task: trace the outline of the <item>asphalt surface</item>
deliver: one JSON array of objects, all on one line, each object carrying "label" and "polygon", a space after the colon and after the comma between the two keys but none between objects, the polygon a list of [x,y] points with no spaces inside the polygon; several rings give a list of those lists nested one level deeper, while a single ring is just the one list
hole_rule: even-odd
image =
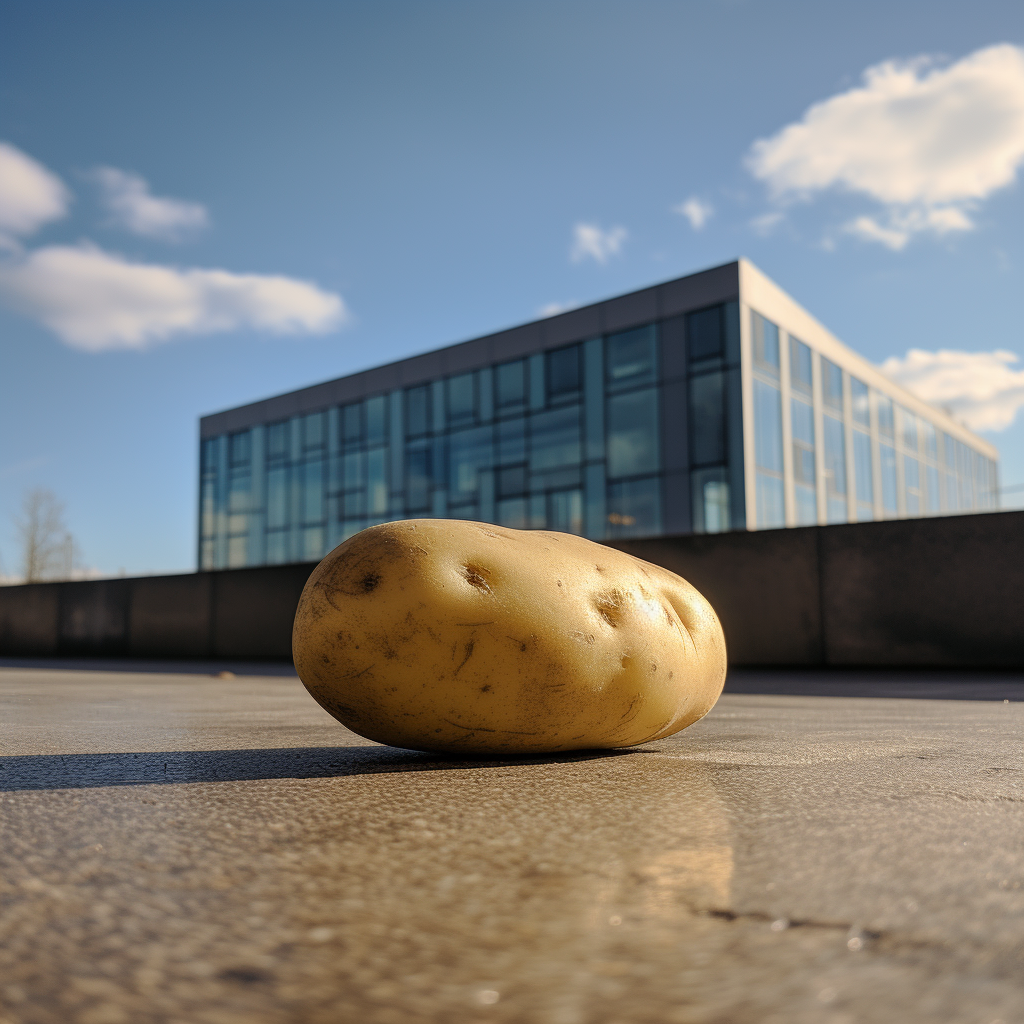
[{"label": "asphalt surface", "polygon": [[276,1024],[524,1022],[531,1024],[775,1024],[943,1021],[965,1024],[1024,1023],[1024,710],[1009,679],[1006,699],[959,700],[727,693],[705,720],[670,739],[625,752],[509,761],[450,760],[371,744],[334,723],[291,677],[81,671],[0,667],[0,1024]]}]

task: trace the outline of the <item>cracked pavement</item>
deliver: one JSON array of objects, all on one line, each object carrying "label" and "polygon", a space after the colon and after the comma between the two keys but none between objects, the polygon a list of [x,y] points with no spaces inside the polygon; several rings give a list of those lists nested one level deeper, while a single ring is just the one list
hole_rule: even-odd
[{"label": "cracked pavement", "polygon": [[1024,1022],[1024,704],[1015,700],[931,700],[727,693],[705,720],[673,737],[627,751],[508,760],[457,760],[377,746],[342,728],[316,705],[296,679],[0,667],[0,1024],[249,1024],[530,1022],[534,1024],[777,1024],[934,1021],[961,1024]]}]

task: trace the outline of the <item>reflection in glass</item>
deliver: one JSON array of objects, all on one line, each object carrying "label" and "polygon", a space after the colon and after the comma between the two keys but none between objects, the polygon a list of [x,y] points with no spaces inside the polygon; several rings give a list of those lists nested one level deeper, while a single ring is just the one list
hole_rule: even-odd
[{"label": "reflection in glass", "polygon": [[498,464],[519,463],[525,461],[526,455],[525,424],[525,418],[517,418],[499,422],[497,427],[498,445]]},{"label": "reflection in glass", "polygon": [[757,525],[759,529],[770,529],[785,527],[784,489],[782,479],[759,469],[756,474],[757,502]]},{"label": "reflection in glass", "polygon": [[777,376],[779,369],[779,329],[776,325],[756,312],[751,311],[754,361],[758,368],[771,374]]},{"label": "reflection in glass", "polygon": [[312,524],[321,522],[324,517],[323,460],[314,460],[304,464],[303,469],[302,520],[304,524]]},{"label": "reflection in glass", "polygon": [[363,402],[355,402],[342,407],[340,417],[341,439],[343,446],[350,446],[360,443],[363,438]]},{"label": "reflection in glass", "polygon": [[876,405],[878,421],[878,428],[880,435],[890,438],[894,438],[894,419],[893,404],[891,399],[881,394],[876,394]]},{"label": "reflection in glass", "polygon": [[851,376],[850,380],[852,415],[854,422],[870,428],[870,392],[868,386],[859,380]]},{"label": "reflection in glass", "polygon": [[498,366],[495,371],[495,383],[498,412],[506,412],[525,407],[527,397],[526,386],[526,367],[525,360],[518,361],[503,364]]},{"label": "reflection in glass", "polygon": [[267,456],[268,462],[278,461],[286,459],[289,453],[289,421],[284,421],[271,424],[267,427]]},{"label": "reflection in glass", "polygon": [[583,529],[583,510],[582,491],[578,489],[553,491],[548,494],[547,523],[550,530],[582,535]]},{"label": "reflection in glass", "polygon": [[267,563],[272,564],[281,564],[288,561],[287,531],[279,530],[268,533],[266,539]]},{"label": "reflection in glass", "polygon": [[267,529],[283,528],[289,526],[288,501],[288,468],[283,466],[268,469],[267,476]]},{"label": "reflection in glass", "polygon": [[656,330],[653,324],[645,327],[607,337],[606,346],[607,379],[609,386],[615,389],[634,386],[653,382],[655,378],[656,360]]},{"label": "reflection in glass", "polygon": [[578,404],[532,415],[530,423],[530,454],[529,463],[531,472],[541,472],[581,462],[580,409]]},{"label": "reflection in glass", "polygon": [[845,431],[842,421],[827,414],[823,419],[824,441],[824,464],[827,506],[827,518],[829,523],[842,523],[848,520],[846,497],[847,491],[846,474]]},{"label": "reflection in glass", "polygon": [[908,456],[904,456],[904,474],[906,510],[907,515],[918,515],[920,511],[920,476],[918,459]]},{"label": "reflection in glass", "polygon": [[781,409],[781,398],[779,389],[756,378],[753,383],[754,387],[755,447],[757,465],[762,468],[782,473],[783,467]]},{"label": "reflection in glass", "polygon": [[918,448],[917,417],[913,414],[906,410],[901,408],[901,413],[903,442],[904,446],[916,453]]},{"label": "reflection in glass", "polygon": [[229,466],[233,467],[249,466],[251,457],[251,431],[246,430],[229,435]]},{"label": "reflection in glass", "polygon": [[479,489],[481,471],[492,467],[494,463],[492,432],[490,426],[452,433],[449,438],[449,500],[453,502],[476,497]]},{"label": "reflection in glass", "polygon": [[366,420],[366,432],[367,442],[371,445],[383,443],[386,439],[387,429],[387,396],[378,396],[367,400],[365,404]]},{"label": "reflection in glass", "polygon": [[853,436],[854,446],[854,464],[856,492],[856,498],[859,503],[873,504],[873,473],[871,443],[870,435],[856,429]]},{"label": "reflection in glass", "polygon": [[922,419],[919,421],[923,438],[925,453],[927,457],[933,461],[937,461],[938,457],[936,432],[934,426],[927,420]]},{"label": "reflection in glass", "polygon": [[577,344],[548,352],[546,371],[547,394],[550,401],[559,401],[570,400],[577,397],[581,387],[581,346]]},{"label": "reflection in glass", "polygon": [[661,530],[659,478],[652,478],[625,481],[609,484],[607,506],[608,534],[611,538],[654,535]]},{"label": "reflection in glass", "polygon": [[477,412],[475,374],[471,372],[447,379],[447,401],[448,421],[449,425],[456,426],[476,422]]},{"label": "reflection in glass", "polygon": [[842,412],[843,407],[842,369],[822,355],[821,359],[822,389],[822,399],[825,405]]},{"label": "reflection in glass", "polygon": [[727,460],[726,435],[726,416],[724,382],[724,372],[718,371],[691,378],[689,382],[690,440],[691,465],[700,465],[721,463]]},{"label": "reflection in glass", "polygon": [[386,479],[386,449],[380,448],[367,452],[367,513],[372,516],[381,516],[386,514],[388,505],[388,491]]},{"label": "reflection in glass", "polygon": [[724,339],[723,322],[723,307],[719,305],[688,314],[686,318],[686,341],[690,363],[722,356]]},{"label": "reflection in glass", "polygon": [[317,412],[302,417],[302,443],[304,451],[321,449],[326,444],[326,414],[322,412]]},{"label": "reflection in glass", "polygon": [[895,451],[892,446],[884,443],[879,445],[880,457],[880,464],[882,491],[882,502],[885,512],[892,515],[896,515],[898,510],[897,487],[897,476]]},{"label": "reflection in glass", "polygon": [[691,481],[693,501],[693,528],[695,533],[715,533],[724,532],[730,529],[730,516],[728,470],[723,466],[695,471],[692,475]]},{"label": "reflection in glass", "polygon": [[934,466],[926,465],[927,505],[927,510],[931,513],[936,514],[941,511],[940,501],[939,472]]},{"label": "reflection in glass", "polygon": [[607,472],[609,477],[620,477],[654,472],[659,468],[657,392],[654,388],[613,396],[608,400],[607,431]]},{"label": "reflection in glass", "polygon": [[794,396],[791,400],[791,421],[795,511],[797,525],[804,526],[817,524],[816,475],[813,408],[810,403]]},{"label": "reflection in glass", "polygon": [[428,445],[407,448],[405,461],[406,477],[405,503],[407,511],[422,511],[428,509],[431,504],[433,477],[432,472],[432,452]]},{"label": "reflection in glass", "polygon": [[792,388],[810,395],[812,391],[812,355],[810,347],[790,335],[790,372]]},{"label": "reflection in glass", "polygon": [[529,527],[527,515],[527,499],[523,497],[507,499],[497,501],[497,521],[499,525],[514,529],[525,529]]},{"label": "reflection in glass", "polygon": [[229,568],[236,568],[245,566],[247,558],[247,547],[248,537],[244,536],[236,536],[228,538],[228,561],[227,563]]},{"label": "reflection in glass", "polygon": [[406,437],[418,437],[427,434],[430,430],[430,386],[424,385],[418,387],[407,389],[405,393],[406,407]]}]

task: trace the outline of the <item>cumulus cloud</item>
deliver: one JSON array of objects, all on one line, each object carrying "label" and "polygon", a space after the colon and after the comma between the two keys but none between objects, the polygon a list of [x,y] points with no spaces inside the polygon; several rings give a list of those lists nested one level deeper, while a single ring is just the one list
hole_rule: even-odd
[{"label": "cumulus cloud", "polygon": [[574,263],[590,258],[601,264],[606,264],[609,258],[619,253],[628,233],[624,227],[618,226],[606,231],[594,224],[580,222],[574,226],[573,233],[573,240],[569,256]]},{"label": "cumulus cloud", "polygon": [[178,334],[214,333],[246,328],[277,334],[324,333],[341,325],[347,317],[343,299],[310,283],[282,276],[234,273],[219,269],[184,269],[129,261],[88,244],[73,246],[47,246],[0,265],[0,296],[8,306],[44,324],[70,346],[91,352],[115,349],[142,349]]},{"label": "cumulus cloud", "polygon": [[1024,402],[1024,371],[1010,368],[1020,360],[1014,353],[1004,350],[988,352],[968,352],[951,350],[927,351],[911,348],[904,358],[890,357],[881,366],[882,372],[923,399],[946,409],[969,428],[975,430],[998,431],[1010,426]]},{"label": "cumulus cloud", "polygon": [[578,308],[579,303],[574,301],[560,302],[555,301],[544,305],[537,310],[537,315],[544,318],[551,317]]},{"label": "cumulus cloud", "polygon": [[934,68],[926,58],[904,63],[889,61],[866,69],[861,85],[811,106],[801,120],[752,145],[746,164],[754,175],[767,183],[775,199],[805,198],[827,189],[840,189],[870,197],[883,207],[882,217],[860,216],[846,225],[846,231],[898,250],[914,235],[924,232],[940,235],[972,229],[976,206],[993,192],[1013,183],[1024,158],[1024,49],[1008,43],[981,49],[944,68]]},{"label": "cumulus cloud", "polygon": [[692,228],[700,231],[714,213],[714,207],[696,197],[691,197],[674,207],[673,211],[685,217],[689,222]]},{"label": "cumulus cloud", "polygon": [[64,216],[70,201],[70,194],[60,179],[41,164],[9,143],[0,142],[0,246],[7,249],[18,248],[17,237],[31,235],[44,224]]},{"label": "cumulus cloud", "polygon": [[141,176],[111,167],[100,167],[92,173],[100,187],[104,204],[109,212],[113,223],[139,235],[167,241],[178,241],[207,226],[209,217],[206,208],[200,203],[152,195],[147,181]]}]

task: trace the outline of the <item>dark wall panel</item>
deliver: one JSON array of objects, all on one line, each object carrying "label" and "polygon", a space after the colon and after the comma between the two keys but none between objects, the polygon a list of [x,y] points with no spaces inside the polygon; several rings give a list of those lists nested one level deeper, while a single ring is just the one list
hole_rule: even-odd
[{"label": "dark wall panel", "polygon": [[129,653],[129,612],[131,589],[134,580],[114,579],[108,580],[84,581],[78,584],[64,584],[61,589],[57,650],[62,653],[73,654],[117,655]]},{"label": "dark wall panel", "polygon": [[129,653],[136,657],[205,658],[212,656],[211,605],[213,573],[205,572],[178,576],[144,578],[133,580],[129,612],[130,630]]},{"label": "dark wall panel", "polygon": [[0,652],[11,655],[50,654],[56,651],[57,645],[61,584],[52,583],[21,586],[0,587]]},{"label": "dark wall panel", "polygon": [[301,592],[316,563],[214,572],[212,610],[213,656],[221,658],[290,658],[292,622]]},{"label": "dark wall panel", "polygon": [[723,625],[731,663],[759,665],[818,665],[822,657],[817,552],[817,528],[668,538],[614,542],[613,546],[680,574],[706,596],[716,610]]},{"label": "dark wall panel", "polygon": [[1024,512],[1005,513],[852,525],[822,530],[822,602],[825,618],[824,640],[829,665],[871,665],[875,664],[1024,667]]}]

